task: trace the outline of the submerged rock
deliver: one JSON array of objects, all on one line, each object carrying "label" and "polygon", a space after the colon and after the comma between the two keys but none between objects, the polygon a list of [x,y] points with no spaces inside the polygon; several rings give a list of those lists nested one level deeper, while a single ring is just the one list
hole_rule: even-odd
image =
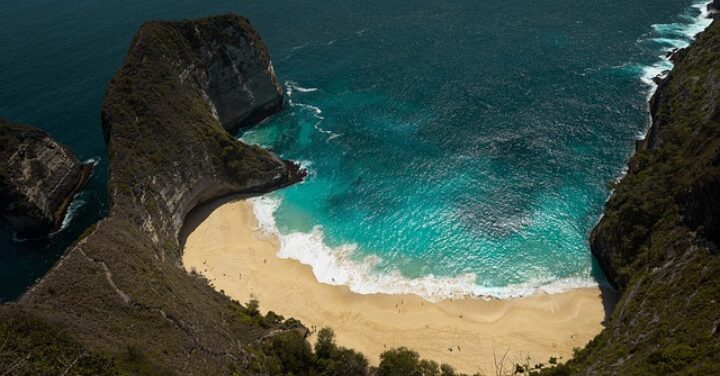
[{"label": "submerged rock", "polygon": [[57,229],[62,223],[65,213],[75,194],[88,180],[93,166],[80,162],[67,147],[54,140],[45,132],[28,126],[12,124],[0,118],[0,212],[3,218],[20,237],[39,237]]}]

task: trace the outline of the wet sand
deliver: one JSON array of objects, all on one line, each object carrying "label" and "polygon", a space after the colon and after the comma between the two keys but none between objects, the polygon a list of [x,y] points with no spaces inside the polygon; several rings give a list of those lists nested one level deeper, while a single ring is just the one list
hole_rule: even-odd
[{"label": "wet sand", "polygon": [[257,298],[263,313],[271,310],[284,316],[299,319],[309,328],[331,327],[335,331],[338,344],[364,352],[372,364],[378,365],[380,353],[389,348],[405,346],[419,352],[422,357],[449,364],[461,372],[494,374],[494,361],[506,355],[506,366],[532,358],[533,363],[546,362],[552,356],[562,360],[571,357],[573,347],[582,347],[601,330],[605,313],[599,288],[580,289],[558,294],[539,294],[527,297],[506,300],[464,299],[432,303],[413,295],[357,294],[345,287],[318,283],[310,267],[294,260],[278,258],[279,240],[273,235],[261,234],[250,203],[235,197],[201,207],[188,216],[182,239],[184,243],[183,263],[186,269],[204,275],[216,289],[241,302]]}]

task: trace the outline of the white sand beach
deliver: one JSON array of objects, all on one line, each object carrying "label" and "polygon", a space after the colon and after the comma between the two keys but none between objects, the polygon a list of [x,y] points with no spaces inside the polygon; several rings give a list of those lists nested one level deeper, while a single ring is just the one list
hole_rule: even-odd
[{"label": "white sand beach", "polygon": [[310,267],[294,260],[278,258],[279,240],[275,237],[261,234],[250,203],[237,198],[203,206],[189,215],[186,221],[186,237],[183,260],[186,269],[204,275],[216,289],[241,302],[257,298],[263,313],[271,310],[284,316],[299,319],[309,328],[331,327],[335,331],[338,344],[364,352],[372,364],[378,365],[380,353],[392,347],[405,346],[419,352],[422,357],[449,364],[461,372],[494,374],[494,356],[501,357],[507,352],[508,363],[519,362],[530,356],[535,363],[546,362],[552,356],[562,360],[571,357],[573,348],[582,347],[601,330],[605,313],[599,288],[586,288],[558,294],[539,294],[527,297],[505,300],[463,299],[432,303],[413,295],[359,294],[350,291],[348,287],[323,284],[317,281]]}]

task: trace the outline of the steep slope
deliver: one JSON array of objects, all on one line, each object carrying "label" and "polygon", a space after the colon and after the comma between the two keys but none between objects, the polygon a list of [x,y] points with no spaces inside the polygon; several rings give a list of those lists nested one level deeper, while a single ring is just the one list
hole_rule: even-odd
[{"label": "steep slope", "polygon": [[[102,114],[104,130],[110,150],[110,214],[76,243],[48,275],[2,316],[29,327],[58,334],[52,342],[72,345],[61,357],[92,351],[86,365],[90,369],[106,359],[145,359],[140,366],[182,374],[279,374],[285,369],[265,359],[274,350],[286,364],[301,364],[309,352],[301,335],[288,339],[276,335],[289,328],[302,329],[296,322],[258,317],[255,307],[245,308],[214,291],[202,278],[186,274],[181,266],[178,234],[187,213],[199,204],[231,193],[265,192],[299,180],[298,167],[259,148],[238,143],[227,132],[272,114],[282,106],[282,93],[274,77],[267,52],[247,21],[233,15],[194,21],[149,23],[143,26],[132,43],[126,62],[110,84]],[[542,372],[548,374],[606,375],[720,374],[720,264],[717,247],[720,236],[720,23],[715,23],[688,49],[675,54],[676,67],[661,84],[650,105],[654,122],[646,140],[639,144],[627,176],[618,184],[601,221],[591,235],[591,248],[622,296],[605,330],[565,365]],[[16,334],[17,326],[0,329]],[[262,345],[262,338],[271,338],[270,345]]]},{"label": "steep slope", "polygon": [[227,131],[267,116],[281,109],[283,101],[282,91],[275,79],[268,53],[257,34],[244,18],[228,15],[193,21],[146,23],[137,33],[122,67],[110,83],[102,109],[103,128],[110,154],[109,198],[110,208],[108,217],[86,232],[47,275],[20,299],[20,306],[34,316],[64,328],[75,339],[92,350],[111,356],[133,352],[155,361],[157,366],[183,374],[224,374],[236,370],[246,373],[262,370],[261,355],[252,350],[253,343],[281,324],[258,325],[244,308],[216,292],[200,277],[187,274],[181,265],[178,235],[186,214],[197,205],[229,194],[266,192],[295,182],[302,178],[297,165],[282,160],[266,150],[238,142]]},{"label": "steep slope", "polygon": [[652,126],[646,139],[638,144],[638,151],[631,160],[628,174],[617,186],[605,209],[604,216],[591,235],[591,248],[610,279],[623,294],[606,329],[567,365],[550,372],[560,374],[613,375],[720,374],[720,258],[717,247],[720,237],[720,22],[714,22],[690,47],[674,55],[675,68],[661,83],[651,102]]},{"label": "steep slope", "polygon": [[68,148],[53,140],[47,133],[32,127],[10,123],[0,118],[0,212],[3,218],[20,237],[38,237],[58,228],[61,224],[67,209],[74,195],[87,181],[92,169],[91,165],[81,163]]}]

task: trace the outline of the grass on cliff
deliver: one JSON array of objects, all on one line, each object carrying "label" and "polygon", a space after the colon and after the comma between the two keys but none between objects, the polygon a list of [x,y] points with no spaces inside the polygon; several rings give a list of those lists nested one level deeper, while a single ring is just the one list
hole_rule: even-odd
[{"label": "grass on cliff", "polygon": [[629,173],[617,186],[605,209],[605,215],[593,234],[592,245],[606,255],[616,283],[623,294],[605,330],[565,365],[544,371],[542,375],[720,375],[720,258],[717,247],[720,240],[720,23],[714,22],[688,49],[677,55],[675,68],[661,85],[652,101],[654,124],[649,138],[631,160]]},{"label": "grass on cliff", "polygon": [[74,340],[68,332],[59,326],[48,323],[11,305],[0,306],[0,375],[25,375],[30,376],[41,375],[111,376],[134,375],[170,375],[171,373],[154,363],[139,350],[131,347],[113,357],[98,353]]},{"label": "grass on cliff", "polygon": [[323,328],[318,331],[316,344],[312,348],[305,337],[307,330],[300,322],[291,318],[286,320],[282,316],[270,311],[264,317],[259,311],[259,304],[257,300],[252,300],[236,312],[241,315],[243,321],[267,328],[275,328],[266,335],[254,349],[255,359],[249,370],[233,370],[235,374],[239,375],[245,372],[273,375],[322,376],[468,376],[457,372],[447,364],[440,365],[434,361],[421,359],[416,352],[403,347],[386,350],[380,357],[379,367],[372,367],[363,354],[336,344],[333,329]]},{"label": "grass on cliff", "polygon": [[[204,159],[209,159],[214,170],[240,182],[265,179],[276,174],[279,164],[264,149],[237,142],[212,115],[213,111],[208,100],[201,95],[205,92],[200,83],[207,64],[194,44],[200,43],[199,38],[224,37],[224,29],[235,23],[246,25],[248,36],[262,46],[257,36],[242,17],[228,15],[208,18],[197,21],[163,22],[151,22],[144,25],[135,37],[122,68],[111,81],[102,109],[103,128],[112,162],[110,191],[130,196],[139,195],[148,185],[148,171],[153,171],[153,176],[174,175],[183,172],[177,170],[178,160],[191,168],[198,164],[207,169]],[[184,82],[176,79],[190,72]],[[266,50],[261,50],[263,58],[268,59]]]},{"label": "grass on cliff", "polygon": [[[336,344],[334,332],[328,328],[320,329],[315,346],[311,347],[305,337],[306,330],[298,320],[286,319],[272,312],[265,315],[260,314],[257,301],[251,301],[245,307],[233,302],[232,306],[240,319],[250,325],[273,329],[260,341],[249,348],[255,359],[247,369],[229,368],[227,374],[237,375],[260,374],[266,375],[329,376],[464,376],[447,365],[420,358],[417,352],[404,348],[390,349],[382,354],[379,367],[371,367],[363,354]],[[118,354],[103,354],[88,348],[74,339],[68,331],[61,326],[49,323],[12,305],[1,305],[0,313],[0,375],[57,375],[102,376],[142,375],[153,376],[174,375],[172,371],[163,368],[136,346],[129,345]]]}]

